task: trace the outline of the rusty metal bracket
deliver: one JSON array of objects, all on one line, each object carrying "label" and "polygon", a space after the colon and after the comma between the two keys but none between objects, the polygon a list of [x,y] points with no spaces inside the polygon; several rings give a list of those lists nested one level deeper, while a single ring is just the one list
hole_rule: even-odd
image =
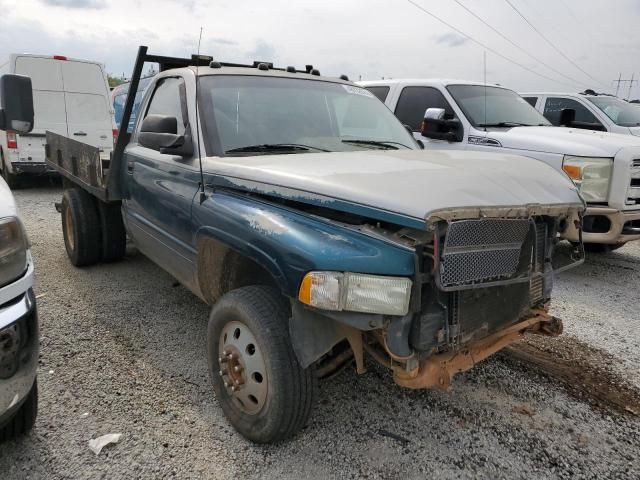
[{"label": "rusty metal bracket", "polygon": [[559,335],[562,331],[562,320],[548,314],[546,310],[540,309],[532,309],[529,316],[517,323],[483,339],[472,343],[462,350],[455,352],[449,352],[433,355],[421,361],[417,376],[409,375],[401,369],[394,369],[394,381],[401,386],[414,389],[431,388],[446,390],[450,387],[453,377],[457,374],[465,371],[507,346],[522,338],[524,334],[528,332],[546,335]]}]

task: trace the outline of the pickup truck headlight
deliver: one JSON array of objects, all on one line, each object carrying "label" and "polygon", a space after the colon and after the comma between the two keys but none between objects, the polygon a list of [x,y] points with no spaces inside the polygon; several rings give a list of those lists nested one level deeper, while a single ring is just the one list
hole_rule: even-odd
[{"label": "pickup truck headlight", "polygon": [[563,162],[563,169],[573,181],[586,202],[603,202],[607,201],[613,163],[613,159],[609,158],[600,158],[565,156]]},{"label": "pickup truck headlight", "polygon": [[26,235],[20,221],[14,217],[0,218],[0,287],[4,286],[21,276],[27,268],[27,253],[28,243]]},{"label": "pickup truck headlight", "polygon": [[351,273],[329,272],[310,272],[304,278],[299,289],[299,299],[302,303],[322,309],[339,311],[343,310],[348,311],[403,316],[408,312],[412,283],[411,279],[400,277],[390,277]]}]

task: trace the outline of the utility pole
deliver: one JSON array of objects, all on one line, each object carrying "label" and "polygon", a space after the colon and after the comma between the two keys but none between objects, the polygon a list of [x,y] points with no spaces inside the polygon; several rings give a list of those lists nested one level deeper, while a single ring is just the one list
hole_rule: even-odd
[{"label": "utility pole", "polygon": [[629,83],[629,91],[628,98],[630,98],[631,91],[633,84],[638,82],[639,81],[634,79],[635,75],[633,73],[630,79],[622,79],[622,74],[620,74],[619,79],[612,82],[616,84],[616,96],[618,96],[621,84],[625,83]]}]

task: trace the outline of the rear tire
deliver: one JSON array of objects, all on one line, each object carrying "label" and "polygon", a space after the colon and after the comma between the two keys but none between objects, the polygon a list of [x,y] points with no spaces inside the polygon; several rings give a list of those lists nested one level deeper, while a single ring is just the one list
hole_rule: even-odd
[{"label": "rear tire", "polygon": [[81,189],[76,188],[64,190],[62,201],[62,227],[66,251],[69,258],[74,266],[78,267],[94,265],[100,261],[102,252],[100,218],[95,200],[89,193]]},{"label": "rear tire", "polygon": [[[207,339],[208,363],[215,394],[221,407],[232,426],[248,440],[258,443],[272,443],[291,437],[304,426],[310,414],[315,393],[315,379],[312,368],[302,369],[298,362],[292,347],[288,327],[290,312],[288,301],[272,288],[261,286],[248,286],[227,293],[215,304],[210,316]],[[236,380],[241,382],[237,390],[231,390]],[[227,358],[225,350],[233,357]]]},{"label": "rear tire", "polygon": [[10,173],[5,161],[4,154],[2,150],[0,150],[0,166],[2,169],[2,176],[5,181],[11,190],[15,189],[18,185],[18,177],[14,174]]},{"label": "rear tire", "polygon": [[101,260],[104,262],[113,262],[121,260],[124,256],[126,252],[126,233],[122,218],[120,203],[106,203],[101,201],[97,201],[98,210],[102,235],[101,244],[102,249],[101,254]]},{"label": "rear tire", "polygon": [[37,415],[38,391],[36,379],[26,399],[19,409],[9,421],[0,430],[0,443],[13,439],[30,431],[35,423]]},{"label": "rear tire", "polygon": [[585,252],[599,254],[604,254],[609,253],[622,247],[627,243],[625,242],[622,243],[610,244],[584,243]]}]

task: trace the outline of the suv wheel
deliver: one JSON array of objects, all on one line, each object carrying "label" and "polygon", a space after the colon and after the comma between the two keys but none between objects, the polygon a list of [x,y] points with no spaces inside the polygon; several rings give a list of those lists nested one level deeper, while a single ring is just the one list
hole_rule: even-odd
[{"label": "suv wheel", "polygon": [[10,420],[0,430],[0,443],[13,439],[30,431],[35,423],[37,412],[38,391],[36,379],[23,404]]},{"label": "suv wheel", "polygon": [[624,246],[626,242],[622,242],[624,243],[608,244],[586,243],[584,245],[586,252],[593,253],[600,253],[602,254],[611,252],[620,248]]},{"label": "suv wheel", "polygon": [[209,368],[215,394],[221,407],[232,426],[247,439],[259,443],[270,443],[285,439],[293,435],[305,425],[311,411],[315,390],[315,379],[311,368],[302,369],[298,363],[291,344],[288,327],[289,314],[289,303],[276,290],[262,286],[248,286],[229,292],[218,301],[211,312],[208,328],[207,344]]}]

